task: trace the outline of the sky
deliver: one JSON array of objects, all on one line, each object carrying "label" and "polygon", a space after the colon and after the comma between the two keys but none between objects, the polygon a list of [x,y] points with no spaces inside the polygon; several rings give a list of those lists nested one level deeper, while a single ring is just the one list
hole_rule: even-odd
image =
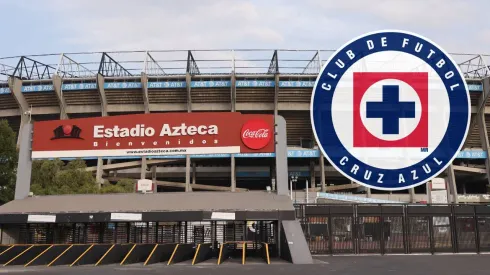
[{"label": "sky", "polygon": [[490,54],[490,24],[488,20],[490,1],[486,0],[279,0],[246,1],[232,0],[132,0],[1,0],[0,5],[3,40],[0,44],[1,57],[9,56],[69,52],[134,50],[211,49],[301,49],[324,50],[336,49],[351,39],[364,33],[384,29],[399,29],[418,33],[429,38],[449,52]]}]

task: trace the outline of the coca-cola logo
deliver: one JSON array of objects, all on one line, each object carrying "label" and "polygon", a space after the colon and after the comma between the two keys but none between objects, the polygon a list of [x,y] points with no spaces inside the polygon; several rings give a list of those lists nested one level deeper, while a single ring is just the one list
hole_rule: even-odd
[{"label": "coca-cola logo", "polygon": [[241,137],[242,141],[248,148],[256,150],[264,148],[269,143],[271,139],[273,134],[269,124],[263,120],[259,119],[250,120],[243,125],[241,132]]}]

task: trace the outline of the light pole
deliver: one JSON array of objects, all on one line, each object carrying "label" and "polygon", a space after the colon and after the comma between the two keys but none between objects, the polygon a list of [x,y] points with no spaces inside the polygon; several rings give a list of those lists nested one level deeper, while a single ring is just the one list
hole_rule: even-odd
[{"label": "light pole", "polygon": [[291,200],[293,200],[293,182],[295,183],[297,180],[298,178],[299,177],[294,175],[290,177],[290,188],[291,192],[290,195],[291,193],[290,197],[291,195]]},{"label": "light pole", "polygon": [[306,202],[308,205],[309,201],[309,197],[308,199],[309,193],[309,185],[308,187],[309,183],[308,185],[308,180],[306,180]]}]

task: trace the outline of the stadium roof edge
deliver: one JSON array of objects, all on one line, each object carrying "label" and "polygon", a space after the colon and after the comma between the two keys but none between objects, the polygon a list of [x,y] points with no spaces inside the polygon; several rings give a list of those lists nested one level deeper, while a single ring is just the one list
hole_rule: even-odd
[{"label": "stadium roof edge", "polygon": [[[20,56],[0,57],[1,75],[17,77],[26,80],[32,80],[51,79],[54,73],[64,78],[72,78],[93,77],[98,74],[108,77],[115,77],[138,76],[144,73],[151,77],[182,75],[247,74],[315,75],[320,71],[324,63],[330,56],[333,50],[269,49],[197,49],[193,50],[152,50],[89,52],[77,52],[42,54],[37,54]],[[451,53],[467,79],[480,79],[490,76],[490,54],[456,53]]]}]

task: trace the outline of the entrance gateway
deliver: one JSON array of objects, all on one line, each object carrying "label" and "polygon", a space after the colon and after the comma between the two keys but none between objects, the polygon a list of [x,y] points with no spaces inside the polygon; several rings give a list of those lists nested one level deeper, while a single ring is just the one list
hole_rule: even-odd
[{"label": "entrance gateway", "polygon": [[[15,200],[0,207],[1,244],[19,244],[0,255],[0,264],[8,265],[23,264],[69,265],[115,263],[133,263],[140,262],[147,264],[165,261],[169,264],[193,258],[193,263],[216,257],[218,265],[230,256],[239,253],[239,257],[245,262],[246,255],[258,255],[269,261],[270,257],[276,256],[298,264],[312,263],[312,258],[299,222],[295,218],[295,210],[288,196],[286,123],[283,117],[270,115],[248,115],[234,112],[230,113],[158,113],[37,122],[22,127]],[[216,153],[230,154],[245,153],[276,153],[276,192],[203,192],[132,194],[29,196],[31,179],[32,159],[67,157],[165,156]]]}]

